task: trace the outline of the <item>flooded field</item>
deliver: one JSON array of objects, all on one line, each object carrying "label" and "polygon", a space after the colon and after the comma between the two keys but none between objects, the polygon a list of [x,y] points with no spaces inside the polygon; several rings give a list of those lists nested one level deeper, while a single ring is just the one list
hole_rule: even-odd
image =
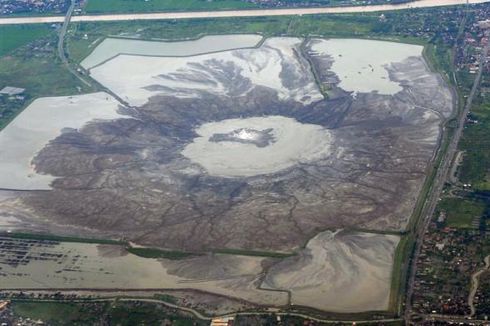
[{"label": "flooded field", "polygon": [[248,34],[238,34],[234,35],[205,36],[196,40],[164,42],[158,41],[149,41],[133,39],[111,38],[107,38],[98,45],[92,53],[81,62],[82,67],[89,69],[106,61],[120,54],[150,56],[187,56],[213,52],[224,51],[239,48],[251,48],[257,45],[261,40],[263,36]]},{"label": "flooded field", "polygon": [[[277,263],[277,259],[216,254],[207,256],[177,260],[142,258],[129,253],[122,246],[73,243],[63,243],[47,240],[24,240],[5,237],[0,237],[0,289],[108,289],[154,289],[195,289],[232,298],[244,299],[254,304],[262,305],[283,306],[288,304],[286,291],[291,291],[293,304],[313,307],[322,310],[344,312],[352,312],[387,309],[394,251],[398,242],[398,237],[362,233],[346,234],[327,231],[312,239],[298,255]],[[260,278],[265,266],[274,263],[274,267],[267,271],[263,283]]]},{"label": "flooded field", "polygon": [[28,240],[0,237],[0,289],[74,289],[78,288],[95,289],[196,289],[227,296],[236,297],[260,304],[273,305],[287,305],[287,293],[258,290],[254,285],[262,270],[261,264],[265,258],[227,255],[214,255],[180,260],[156,259],[142,258],[129,253],[122,246],[58,242],[47,240]]}]

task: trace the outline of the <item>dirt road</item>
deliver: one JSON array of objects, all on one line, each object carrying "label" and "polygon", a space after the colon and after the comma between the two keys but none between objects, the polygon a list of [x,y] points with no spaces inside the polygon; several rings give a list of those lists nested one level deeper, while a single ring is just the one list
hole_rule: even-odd
[{"label": "dirt road", "polygon": [[[114,21],[147,20],[168,20],[181,19],[204,18],[243,17],[274,16],[297,15],[329,14],[350,13],[364,13],[382,11],[398,10],[416,8],[434,7],[465,4],[474,4],[490,2],[490,0],[418,0],[418,1],[400,4],[357,6],[306,8],[280,9],[233,10],[225,11],[174,12],[148,13],[124,14],[94,15],[84,15],[72,17],[72,22]],[[0,18],[0,25],[15,24],[56,23],[64,22],[65,16],[51,16],[47,17],[24,17]]]}]

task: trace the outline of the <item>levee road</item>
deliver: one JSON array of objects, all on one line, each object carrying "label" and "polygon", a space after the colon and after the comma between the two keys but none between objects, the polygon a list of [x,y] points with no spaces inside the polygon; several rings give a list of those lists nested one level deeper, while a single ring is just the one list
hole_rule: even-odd
[{"label": "levee road", "polygon": [[[436,7],[467,4],[476,4],[490,2],[490,0],[418,0],[413,2],[398,4],[375,5],[359,6],[325,7],[309,8],[273,9],[230,10],[224,11],[204,11],[182,12],[168,12],[146,13],[95,15],[81,15],[72,17],[72,22],[118,21],[145,20],[168,20],[183,19],[206,18],[247,17],[274,16],[303,15],[328,14],[355,13],[363,13],[387,11],[420,8]],[[58,23],[64,22],[65,16],[46,16],[44,17],[22,17],[0,18],[0,25],[17,24]]]}]

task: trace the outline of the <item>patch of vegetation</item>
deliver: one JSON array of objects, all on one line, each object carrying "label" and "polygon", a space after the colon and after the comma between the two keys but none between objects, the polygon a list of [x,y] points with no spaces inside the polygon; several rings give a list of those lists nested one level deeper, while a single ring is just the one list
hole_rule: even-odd
[{"label": "patch of vegetation", "polygon": [[453,68],[451,64],[451,51],[449,47],[439,42],[437,43],[429,43],[426,48],[424,52],[425,57],[429,61],[432,66],[433,70],[444,74],[445,79],[449,82],[453,82],[449,74],[453,72]]},{"label": "patch of vegetation", "polygon": [[439,210],[445,211],[446,217],[446,225],[450,227],[461,228],[475,228],[471,223],[482,216],[485,210],[485,204],[479,201],[472,200],[460,198],[454,198],[451,197],[442,199],[438,206]]},{"label": "patch of vegetation", "polygon": [[15,302],[11,305],[15,316],[32,319],[33,320],[41,320],[52,325],[75,325],[92,324],[95,320],[95,319],[86,308],[79,304],[71,303],[45,302]]},{"label": "patch of vegetation", "polygon": [[89,0],[85,8],[86,13],[99,13],[146,12],[169,11],[187,11],[210,10],[221,10],[240,9],[258,7],[252,3],[238,0],[149,0]]},{"label": "patch of vegetation", "polygon": [[141,257],[146,258],[162,258],[175,260],[198,256],[199,254],[187,252],[177,251],[170,251],[153,248],[140,248],[128,247],[127,250],[128,252]]},{"label": "patch of vegetation", "polygon": [[155,299],[163,301],[169,303],[173,304],[177,304],[178,303],[178,299],[175,297],[171,295],[167,294],[155,294],[154,297]]},{"label": "patch of vegetation", "polygon": [[490,129],[490,100],[483,103],[475,105],[471,111],[471,119],[478,121],[476,124],[471,124],[466,127],[460,145],[460,149],[465,151],[464,155],[464,159],[460,168],[459,173],[460,180],[464,183],[472,184],[473,189],[482,190],[490,190],[490,137],[488,137]]},{"label": "patch of vegetation", "polygon": [[108,313],[109,314],[108,321],[110,325],[130,326],[137,325],[165,325],[186,326],[203,325],[208,323],[200,322],[193,318],[175,314],[171,314],[160,306],[154,304],[140,303],[121,303],[123,302],[113,305]]},{"label": "patch of vegetation", "polygon": [[409,235],[403,236],[402,235],[395,251],[394,258],[391,283],[390,294],[389,306],[392,311],[396,313],[400,307],[401,301],[404,297],[406,289],[406,281],[408,269],[409,258],[412,252],[414,244],[414,240],[413,235]]},{"label": "patch of vegetation", "polygon": [[478,290],[477,294],[478,298],[478,302],[476,304],[476,313],[482,320],[486,316],[490,315],[490,270],[481,275],[479,281],[480,281]]},{"label": "patch of vegetation", "polygon": [[36,25],[4,25],[0,26],[0,56],[7,54],[11,51],[34,40],[44,37],[53,32],[52,28],[49,27],[49,25],[42,24]]},{"label": "patch of vegetation", "polygon": [[48,324],[57,326],[66,325],[118,325],[123,326],[128,325],[179,325],[177,326],[205,325],[209,324],[171,310],[159,304],[147,303],[132,301],[124,302],[116,300],[111,304],[107,302],[92,303],[88,302],[82,303],[73,303],[32,301],[28,302],[16,301],[12,302],[12,309],[16,317],[29,318],[33,320],[40,320]]}]

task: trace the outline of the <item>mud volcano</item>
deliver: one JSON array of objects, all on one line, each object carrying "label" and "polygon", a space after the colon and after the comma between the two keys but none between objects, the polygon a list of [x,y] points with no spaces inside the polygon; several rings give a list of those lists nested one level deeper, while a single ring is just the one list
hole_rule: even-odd
[{"label": "mud volcano", "polygon": [[[22,203],[34,215],[73,231],[126,237],[141,244],[175,249],[198,250],[216,248],[291,251],[301,246],[321,230],[350,227],[398,231],[405,227],[437,145],[441,123],[452,111],[452,96],[440,77],[429,70],[421,55],[422,47],[375,41],[314,39],[305,44],[298,38],[269,38],[259,48],[247,48],[183,57],[163,57],[120,54],[90,70],[91,76],[134,106],[118,108],[124,119],[94,120],[76,129],[66,129],[31,156],[31,163],[37,173],[54,177],[47,192],[35,193],[23,199]],[[351,54],[340,57],[347,74],[335,63],[340,53],[350,53],[360,47],[365,48],[363,61]],[[342,80],[354,76],[358,81],[349,83],[349,92],[341,88]],[[0,135],[4,137],[17,130],[6,128]],[[36,128],[23,135],[36,137]],[[378,89],[377,79],[384,80]],[[94,106],[104,108],[95,100]]]},{"label": "mud volcano", "polygon": [[[286,118],[282,116],[270,116],[241,119],[228,119],[217,122],[206,123],[196,129],[196,133],[200,135],[182,150],[183,155],[204,168],[209,175],[227,177],[241,177],[254,176],[273,173],[304,163],[321,159],[329,156],[330,140],[330,133],[326,129],[314,124],[302,124],[291,118]],[[258,130],[252,128],[264,129]]]},{"label": "mud volcano", "polygon": [[[125,238],[139,244],[169,249],[204,252],[227,249],[297,253],[292,259],[256,258],[252,269],[245,267],[230,274],[218,267],[219,255],[164,264],[178,275],[190,279],[198,277],[187,273],[193,269],[224,291],[260,303],[283,302],[270,292],[258,289],[263,266],[268,272],[264,286],[291,292],[294,303],[325,310],[352,311],[384,309],[388,303],[393,256],[399,237],[348,230],[400,231],[406,227],[440,137],[442,123],[453,111],[453,97],[440,76],[430,71],[421,55],[422,47],[378,41],[270,38],[255,48],[246,43],[241,48],[187,56],[156,56],[160,46],[152,46],[150,55],[120,53],[102,62],[109,55],[95,51],[97,58],[88,58],[91,76],[130,105],[119,105],[118,115],[93,114],[95,118],[81,126],[66,128],[44,121],[43,130],[53,128],[52,132],[41,131],[29,122],[29,109],[20,115],[20,124],[11,124],[0,133],[0,144],[10,142],[21,129],[23,139],[36,138],[41,133],[55,136],[41,147],[19,154],[16,146],[9,146],[0,159],[0,187],[18,185],[17,189],[32,189],[31,177],[43,175],[35,185],[49,191],[26,193],[21,198],[0,198],[0,215],[17,218],[19,227],[82,236]],[[100,93],[92,105],[103,110],[110,103]],[[28,169],[13,171],[13,159],[22,159]],[[253,260],[233,256],[245,266]],[[342,300],[335,302],[335,292],[343,291]],[[76,101],[78,96],[52,102]]]}]

